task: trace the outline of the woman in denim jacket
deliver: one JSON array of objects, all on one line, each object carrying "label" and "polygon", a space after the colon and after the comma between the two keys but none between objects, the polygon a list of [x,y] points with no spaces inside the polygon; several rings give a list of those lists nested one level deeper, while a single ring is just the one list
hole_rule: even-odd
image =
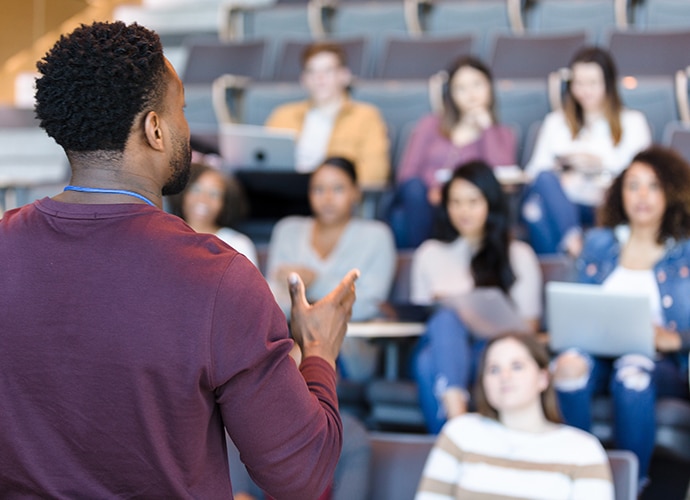
[{"label": "woman in denim jacket", "polygon": [[652,147],[634,156],[630,166],[619,175],[611,186],[599,214],[602,227],[589,232],[577,266],[579,281],[616,289],[649,291],[655,331],[656,356],[654,360],[635,354],[623,356],[617,359],[597,358],[573,350],[562,353],[555,361],[555,383],[564,419],[569,424],[587,430],[591,428],[591,398],[596,393],[611,391],[614,407],[615,447],[635,451],[640,463],[640,488],[647,483],[647,473],[655,440],[655,415],[654,408],[656,397],[688,397],[687,351],[690,346],[690,200],[690,166],[671,149]]}]

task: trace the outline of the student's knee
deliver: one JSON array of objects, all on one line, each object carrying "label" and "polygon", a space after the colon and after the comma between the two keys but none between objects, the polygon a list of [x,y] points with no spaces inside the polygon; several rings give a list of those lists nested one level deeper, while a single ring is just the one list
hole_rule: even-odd
[{"label": "student's knee", "polygon": [[583,388],[587,383],[591,369],[590,364],[586,357],[577,351],[571,350],[563,353],[554,360],[552,366],[554,385],[556,389],[564,391],[575,390]]},{"label": "student's knee", "polygon": [[615,373],[615,382],[621,384],[626,389],[641,392],[649,388],[652,381],[652,376],[655,366],[652,360],[644,356],[636,354],[630,354],[622,357],[617,360],[614,365]]}]

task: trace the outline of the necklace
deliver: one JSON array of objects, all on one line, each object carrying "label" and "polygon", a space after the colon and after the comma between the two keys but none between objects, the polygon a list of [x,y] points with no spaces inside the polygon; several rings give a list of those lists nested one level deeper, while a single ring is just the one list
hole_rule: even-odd
[{"label": "necklace", "polygon": [[116,194],[131,196],[139,199],[147,203],[148,205],[155,206],[155,205],[151,200],[140,194],[132,191],[121,189],[115,189],[93,188],[81,186],[69,185],[64,188],[64,191],[73,191],[89,193]]}]

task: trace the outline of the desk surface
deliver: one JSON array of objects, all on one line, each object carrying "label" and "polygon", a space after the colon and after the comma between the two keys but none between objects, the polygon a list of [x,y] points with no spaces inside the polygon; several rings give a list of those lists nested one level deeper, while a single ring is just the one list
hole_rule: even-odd
[{"label": "desk surface", "polygon": [[425,330],[425,324],[420,322],[401,322],[379,321],[370,321],[368,322],[356,322],[348,324],[347,336],[353,337],[374,338],[385,338],[408,337],[419,336],[423,334]]}]

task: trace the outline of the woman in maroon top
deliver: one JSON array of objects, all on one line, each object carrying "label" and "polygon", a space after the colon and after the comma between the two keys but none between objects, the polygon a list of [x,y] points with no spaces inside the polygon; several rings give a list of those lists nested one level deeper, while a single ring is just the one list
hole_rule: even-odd
[{"label": "woman in maroon top", "polygon": [[440,114],[431,114],[421,119],[412,132],[396,176],[396,193],[389,219],[394,231],[398,247],[415,247],[431,236],[435,215],[440,202],[441,185],[446,181],[454,167],[471,160],[482,160],[493,166],[516,164],[517,144],[515,134],[511,128],[497,123],[494,108],[494,97],[491,73],[484,63],[469,55],[455,61],[448,70],[442,91],[443,108]]}]

